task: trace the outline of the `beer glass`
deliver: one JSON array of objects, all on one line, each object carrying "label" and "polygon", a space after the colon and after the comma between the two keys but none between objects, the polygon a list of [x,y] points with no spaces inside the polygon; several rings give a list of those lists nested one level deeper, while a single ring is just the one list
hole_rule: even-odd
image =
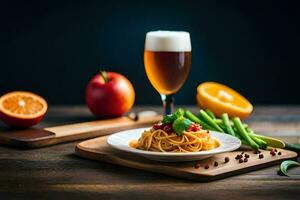
[{"label": "beer glass", "polygon": [[160,94],[163,102],[164,110],[165,114],[171,114],[173,111],[173,105],[174,99],[173,95],[181,88],[185,81],[188,75],[190,69],[191,61],[191,47],[190,36],[188,32],[176,31],[153,31],[146,34],[144,54],[144,65],[147,76],[152,85]]}]

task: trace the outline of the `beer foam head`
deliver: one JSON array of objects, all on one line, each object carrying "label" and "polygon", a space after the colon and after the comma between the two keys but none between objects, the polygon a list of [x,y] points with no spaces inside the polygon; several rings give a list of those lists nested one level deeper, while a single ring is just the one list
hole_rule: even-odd
[{"label": "beer foam head", "polygon": [[178,31],[151,31],[146,34],[145,49],[145,50],[150,51],[166,51],[173,52],[184,51],[188,52],[192,50],[191,49],[190,35],[188,32]]}]

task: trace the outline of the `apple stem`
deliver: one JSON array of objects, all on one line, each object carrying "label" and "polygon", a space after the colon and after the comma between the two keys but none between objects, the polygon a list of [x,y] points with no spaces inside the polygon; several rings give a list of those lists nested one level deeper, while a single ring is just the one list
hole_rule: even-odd
[{"label": "apple stem", "polygon": [[108,73],[105,71],[100,71],[100,74],[104,80],[105,83],[108,83],[109,82]]}]

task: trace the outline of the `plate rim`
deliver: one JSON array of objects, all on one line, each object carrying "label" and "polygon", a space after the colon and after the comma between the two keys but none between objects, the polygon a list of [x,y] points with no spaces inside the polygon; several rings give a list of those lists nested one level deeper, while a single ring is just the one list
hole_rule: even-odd
[{"label": "plate rim", "polygon": [[[205,156],[218,154],[226,152],[229,152],[237,149],[240,148],[241,144],[242,144],[240,140],[237,138],[233,136],[223,133],[215,131],[209,131],[215,134],[221,134],[234,140],[236,140],[237,144],[231,147],[225,148],[227,149],[220,150],[221,146],[214,149],[210,150],[195,152],[182,153],[178,152],[162,152],[148,151],[137,149],[135,149],[129,146],[129,140],[126,146],[126,148],[116,145],[111,142],[112,138],[117,136],[115,135],[117,135],[136,130],[143,130],[151,128],[152,127],[142,127],[144,128],[139,128],[126,130],[117,132],[108,136],[107,140],[106,140],[108,145],[114,149],[118,149],[117,150],[131,153],[146,156],[151,156],[168,157],[172,157],[193,156]],[[222,146],[222,141],[220,141],[220,142]],[[218,138],[217,138],[217,139],[221,140]]]}]

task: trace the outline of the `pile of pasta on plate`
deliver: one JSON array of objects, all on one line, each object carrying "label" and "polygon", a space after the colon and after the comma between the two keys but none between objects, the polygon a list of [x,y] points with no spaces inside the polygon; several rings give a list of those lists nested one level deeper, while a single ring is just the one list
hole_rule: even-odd
[{"label": "pile of pasta on plate", "polygon": [[217,148],[220,144],[218,140],[210,135],[210,130],[203,130],[201,126],[185,117],[183,109],[179,109],[173,114],[169,115],[165,115],[162,121],[153,125],[149,130],[145,130],[137,141],[133,141],[130,146],[135,148],[148,151],[165,152],[197,152]]}]

